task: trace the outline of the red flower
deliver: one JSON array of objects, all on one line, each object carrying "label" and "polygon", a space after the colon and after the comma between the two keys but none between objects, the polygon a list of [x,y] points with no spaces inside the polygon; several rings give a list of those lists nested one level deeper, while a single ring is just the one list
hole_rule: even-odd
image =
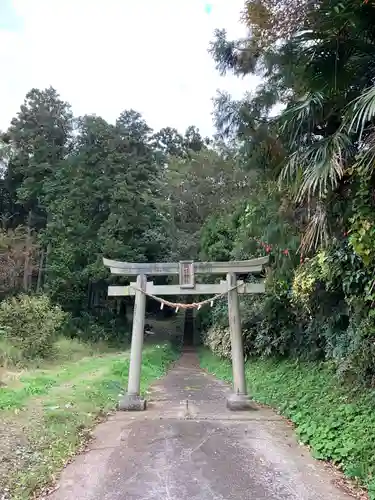
[{"label": "red flower", "polygon": [[289,254],[289,250],[287,249],[286,248],[283,252],[284,255],[288,256]]},{"label": "red flower", "polygon": [[271,248],[268,244],[266,247],[266,252],[269,253],[270,253],[271,249]]}]

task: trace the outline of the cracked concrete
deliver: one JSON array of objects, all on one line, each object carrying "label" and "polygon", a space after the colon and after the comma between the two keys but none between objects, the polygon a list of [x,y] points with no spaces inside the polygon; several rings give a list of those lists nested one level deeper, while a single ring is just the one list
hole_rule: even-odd
[{"label": "cracked concrete", "polygon": [[49,496],[51,500],[243,500],[348,500],[352,497],[336,487],[337,475],[322,464],[312,459],[308,451],[297,444],[292,430],[283,419],[270,410],[261,408],[256,411],[232,413],[225,409],[226,397],[230,391],[229,386],[200,370],[194,353],[185,353],[168,375],[153,387],[147,411],[140,413],[117,413],[95,429],[95,437],[87,452],[79,456],[63,471],[57,490]]}]

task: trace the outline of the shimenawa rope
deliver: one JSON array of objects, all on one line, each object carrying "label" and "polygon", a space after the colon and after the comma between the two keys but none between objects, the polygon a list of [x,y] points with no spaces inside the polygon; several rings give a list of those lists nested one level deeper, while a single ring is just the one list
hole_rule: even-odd
[{"label": "shimenawa rope", "polygon": [[140,292],[153,299],[160,303],[161,303],[161,310],[166,305],[172,308],[176,308],[176,313],[180,309],[200,309],[202,306],[210,303],[212,308],[214,301],[215,301],[221,298],[231,291],[236,289],[243,284],[237,284],[226,291],[211,298],[197,303],[192,303],[188,304],[182,303],[174,303],[156,296],[145,291],[134,285],[130,285],[134,290]]}]

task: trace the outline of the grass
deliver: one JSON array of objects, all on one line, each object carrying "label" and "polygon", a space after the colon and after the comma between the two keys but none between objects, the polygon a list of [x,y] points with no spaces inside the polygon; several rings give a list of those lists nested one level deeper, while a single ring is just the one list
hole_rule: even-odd
[{"label": "grass", "polygon": [[[346,476],[366,486],[371,500],[375,500],[375,415],[374,390],[361,390],[340,384],[332,371],[322,363],[299,363],[294,361],[252,360],[246,364],[246,374],[249,390],[256,401],[272,406],[295,424],[300,441],[310,446],[315,458],[332,462],[339,466]],[[200,354],[201,366],[222,380],[231,381],[231,364],[214,356],[210,351],[203,349]]]},{"label": "grass", "polygon": [[[129,352],[107,352],[99,356],[93,350],[88,357],[87,352],[81,345],[81,360],[75,349],[74,361],[59,362],[59,366],[51,363],[47,368],[26,370],[7,378],[7,386],[0,389],[0,477],[0,491],[6,491],[5,499],[20,500],[32,498],[34,493],[49,484],[66,463],[84,444],[90,436],[90,430],[101,417],[114,408],[127,382],[129,362]],[[141,390],[144,392],[152,381],[162,376],[170,363],[177,356],[169,344],[147,346],[144,351]]]}]

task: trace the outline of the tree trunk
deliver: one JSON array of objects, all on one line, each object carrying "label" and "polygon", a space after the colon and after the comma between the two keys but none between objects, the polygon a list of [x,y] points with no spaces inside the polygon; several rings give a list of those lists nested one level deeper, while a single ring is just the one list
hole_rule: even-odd
[{"label": "tree trunk", "polygon": [[39,265],[37,281],[37,285],[36,292],[39,293],[41,289],[42,285],[43,271],[45,256],[45,252],[43,248],[41,251]]},{"label": "tree trunk", "polygon": [[45,254],[44,267],[43,269],[44,273],[44,285],[48,279],[48,258],[51,251],[51,244],[49,243]]},{"label": "tree trunk", "polygon": [[30,281],[30,265],[31,243],[31,223],[32,213],[30,209],[28,216],[28,220],[27,233],[26,241],[25,258],[24,265],[23,284],[23,288],[26,293],[29,289]]}]

